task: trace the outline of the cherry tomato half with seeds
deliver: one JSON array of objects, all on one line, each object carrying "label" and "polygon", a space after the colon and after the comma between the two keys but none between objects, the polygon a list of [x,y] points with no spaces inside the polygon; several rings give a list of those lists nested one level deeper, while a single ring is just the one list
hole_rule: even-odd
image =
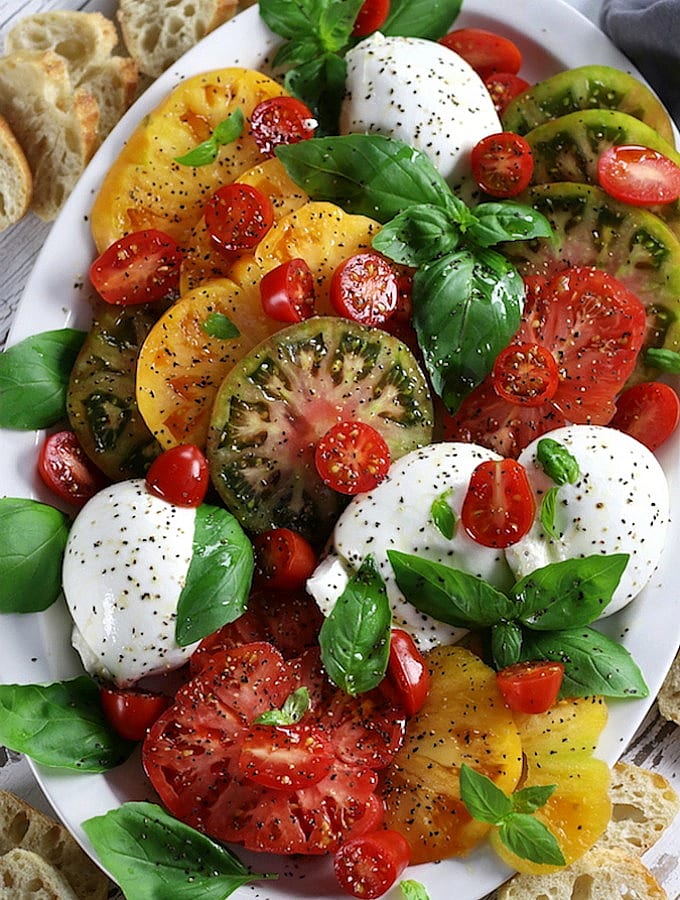
[{"label": "cherry tomato half with seeds", "polygon": [[183,444],[166,450],[153,460],[146,476],[147,489],[156,496],[178,506],[189,507],[197,507],[203,502],[209,485],[209,468],[207,460],[200,448],[192,444]]},{"label": "cherry tomato half with seeds", "polygon": [[488,76],[484,80],[485,85],[490,95],[498,116],[502,116],[510,102],[530,87],[530,83],[524,79],[517,75],[509,72],[498,72]]},{"label": "cherry tomato half with seeds", "polygon": [[154,229],[148,229],[124,236],[107,248],[92,264],[89,271],[90,281],[97,292],[106,302],[116,305],[130,305],[153,302],[162,298],[178,287],[182,254],[179,246],[173,238],[161,231]]},{"label": "cherry tomato half with seeds", "polygon": [[204,208],[206,227],[214,244],[222,251],[231,252],[253,249],[269,230],[274,222],[274,211],[269,197],[250,185],[235,183],[221,186],[211,197]]},{"label": "cherry tomato half with seeds", "polygon": [[672,160],[658,151],[640,146],[619,145],[608,148],[598,159],[598,181],[603,190],[616,199],[632,205],[645,206],[672,203],[680,197],[680,167]]},{"label": "cherry tomato half with seeds", "polygon": [[397,831],[390,829],[383,829],[352,838],[340,846],[334,857],[334,870],[336,878],[343,890],[354,897],[370,900],[380,897],[394,884],[408,865],[410,857],[410,848],[405,838]]},{"label": "cherry tomato half with seeds", "polygon": [[509,39],[483,29],[471,28],[464,28],[452,31],[439,39],[439,43],[454,51],[469,63],[472,68],[484,79],[495,72],[505,72],[515,74],[519,71],[522,63],[522,54],[518,47]]},{"label": "cherry tomato half with seeds", "polygon": [[365,0],[357,15],[352,32],[352,37],[363,37],[368,35],[380,28],[386,20],[389,14],[390,8],[390,4],[389,0]]},{"label": "cherry tomato half with seeds", "polygon": [[388,676],[396,690],[396,699],[409,717],[415,715],[422,707],[428,695],[430,686],[430,677],[429,670],[421,653],[410,634],[402,629],[393,628],[391,634],[388,664]]},{"label": "cherry tomato half with seeds", "polygon": [[277,146],[299,142],[313,137],[317,123],[311,110],[299,99],[292,97],[273,97],[260,102],[253,110],[250,122],[252,136],[262,155],[268,158],[274,157]]},{"label": "cherry tomato half with seeds", "polygon": [[333,274],[330,287],[330,299],[334,309],[341,316],[361,324],[379,327],[387,322],[398,307],[400,290],[398,276],[388,260],[378,253],[368,251],[351,256],[340,264]]},{"label": "cherry tomato half with seeds", "polygon": [[551,399],[556,393],[559,381],[559,371],[553,354],[544,346],[533,343],[522,343],[509,345],[497,357],[492,372],[493,387],[498,396],[512,403],[525,406],[539,406]]},{"label": "cherry tomato half with seeds", "polygon": [[529,144],[525,138],[513,132],[501,132],[482,138],[473,148],[471,155],[471,166],[472,176],[481,189],[491,196],[502,198],[513,197],[520,193],[530,184],[533,172],[533,154]]},{"label": "cherry tomato half with seeds", "polygon": [[657,382],[643,382],[623,391],[616,400],[616,412],[609,426],[624,432],[638,440],[653,452],[666,441],[675,430],[680,419],[680,401],[675,390],[665,383]]},{"label": "cherry tomato half with seeds", "polygon": [[390,465],[390,454],[389,447],[380,433],[367,423],[357,422],[340,422],[330,428],[317,443],[315,454],[315,463],[318,474],[327,486],[340,493],[352,495],[373,490],[385,477]]},{"label": "cherry tomato half with seeds", "polygon": [[311,271],[305,260],[300,257],[286,261],[264,275],[260,283],[260,294],[263,310],[267,316],[277,321],[292,323],[300,322],[314,315],[315,307],[315,298],[314,279]]},{"label": "cherry tomato half with seeds", "polygon": [[253,725],[243,738],[238,759],[238,767],[241,774],[260,785],[277,790],[295,790],[316,784],[330,772],[334,756],[331,742],[321,729],[313,725],[299,723],[286,726]]},{"label": "cherry tomato half with seeds", "polygon": [[466,530],[472,539],[485,547],[505,548],[519,541],[530,529],[534,519],[535,501],[524,467],[514,459],[483,461],[473,470],[461,511],[461,519]]},{"label": "cherry tomato half with seeds", "polygon": [[311,545],[302,535],[284,527],[268,531],[256,536],[253,541],[256,559],[256,580],[259,587],[281,590],[296,590],[302,588],[315,569],[317,561],[317,555]]},{"label": "cherry tomato half with seeds", "polygon": [[49,435],[44,441],[40,450],[38,462],[38,471],[44,483],[60,498],[76,506],[81,506],[108,483],[108,479],[86,455],[74,432],[66,430]]},{"label": "cherry tomato half with seeds", "polygon": [[505,704],[514,712],[533,714],[545,712],[553,706],[557,699],[561,688],[564,672],[564,666],[561,662],[547,661],[520,662],[509,666],[497,672],[497,683]]},{"label": "cherry tomato half with seeds", "polygon": [[103,686],[100,690],[100,699],[106,719],[119,736],[127,740],[140,741],[144,739],[147,731],[170,705],[172,699],[160,693],[130,689],[116,689]]}]

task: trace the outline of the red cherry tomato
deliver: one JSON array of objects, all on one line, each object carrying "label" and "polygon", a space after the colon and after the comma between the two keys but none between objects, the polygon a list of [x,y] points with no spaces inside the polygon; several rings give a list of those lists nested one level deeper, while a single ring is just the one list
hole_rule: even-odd
[{"label": "red cherry tomato", "polygon": [[107,720],[117,734],[127,740],[140,741],[144,739],[147,731],[170,705],[172,699],[159,693],[130,689],[118,689],[104,687],[100,688],[100,698],[103,710]]},{"label": "red cherry tomato", "polygon": [[497,683],[505,704],[514,712],[525,713],[542,713],[551,708],[556,701],[563,681],[564,666],[561,662],[545,661],[518,662],[497,672]]},{"label": "red cherry tomato", "polygon": [[464,58],[483,79],[496,72],[517,73],[521,67],[522,55],[518,47],[509,39],[482,29],[472,28],[465,28],[451,31],[438,41]]},{"label": "red cherry tomato", "polygon": [[317,124],[312,111],[301,101],[293,97],[274,97],[260,102],[253,110],[250,123],[252,135],[261,153],[268,158],[273,157],[275,149],[278,145],[295,143],[313,137]]},{"label": "red cherry tomato", "polygon": [[97,293],[106,301],[115,305],[131,305],[159,300],[178,287],[182,255],[179,246],[172,237],[158,230],[149,229],[123,236],[105,250],[92,264],[89,271],[90,280]]},{"label": "red cherry tomato", "polygon": [[370,425],[360,422],[340,422],[330,428],[318,442],[315,453],[315,463],[319,476],[327,486],[340,493],[353,495],[374,489],[386,476],[390,463],[390,451],[381,434]]},{"label": "red cherry tomato", "polygon": [[519,541],[531,528],[535,512],[535,501],[524,467],[513,459],[483,461],[473,470],[461,512],[461,519],[468,534],[478,543],[488,547],[505,548]]},{"label": "red cherry tomato", "polygon": [[341,845],[335,855],[334,862],[335,875],[343,890],[354,897],[370,900],[380,897],[395,883],[409,863],[410,849],[406,840],[399,832],[389,829],[382,829],[353,838]]},{"label": "red cherry tomato", "polygon": [[331,302],[338,315],[366,325],[381,326],[388,320],[398,307],[400,290],[398,276],[386,258],[375,252],[367,251],[348,258],[336,269],[331,280],[330,291]]},{"label": "red cherry tomato", "polygon": [[551,352],[545,347],[538,344],[522,343],[509,345],[498,355],[492,371],[493,387],[498,396],[512,403],[527,406],[539,406],[551,399],[557,391],[559,376],[557,364]]},{"label": "red cherry tomato", "polygon": [[680,401],[676,392],[668,384],[657,382],[644,382],[636,385],[624,391],[616,400],[616,412],[609,425],[626,433],[635,438],[653,452],[676,430],[680,416]]},{"label": "red cherry tomato", "polygon": [[304,259],[296,258],[281,264],[266,274],[260,282],[260,293],[263,310],[267,316],[277,321],[295,323],[311,317],[314,313],[315,300],[314,281],[312,273]]},{"label": "red cherry tomato", "polygon": [[598,161],[598,181],[603,190],[616,199],[632,205],[643,206],[671,203],[680,197],[680,166],[660,152],[646,147],[625,145],[611,147],[602,154]]},{"label": "red cherry tomato", "polygon": [[152,494],[178,506],[197,507],[203,502],[209,485],[209,466],[203,453],[196,445],[186,444],[170,448],[154,459],[146,475],[146,487]]},{"label": "red cherry tomato", "polygon": [[256,578],[258,586],[279,590],[295,590],[302,588],[316,567],[317,555],[311,545],[302,535],[287,528],[276,528],[256,536],[253,541],[256,555]]},{"label": "red cherry tomato", "polygon": [[522,192],[530,183],[533,172],[533,157],[531,147],[524,137],[512,132],[501,132],[483,137],[473,148],[471,155],[471,169],[474,180],[489,195],[500,198],[512,197]]},{"label": "red cherry tomato", "polygon": [[420,651],[409,633],[401,629],[393,628],[391,634],[388,668],[388,675],[396,690],[398,701],[408,716],[412,716],[419,711],[428,696],[430,684],[430,676],[428,668]]},{"label": "red cherry tomato", "polygon": [[494,104],[495,109],[499,116],[502,116],[510,102],[517,96],[522,93],[530,87],[530,83],[516,74],[508,72],[498,72],[485,77],[484,82]]},{"label": "red cherry tomato", "polygon": [[365,0],[356,18],[352,33],[352,37],[363,37],[368,35],[380,28],[386,20],[389,14],[390,8],[390,4],[389,0]]},{"label": "red cherry tomato", "polygon": [[50,435],[46,438],[39,453],[38,470],[43,482],[59,497],[77,506],[81,506],[108,483],[106,477],[86,455],[75,434],[70,431],[61,431]]},{"label": "red cherry tomato", "polygon": [[330,772],[333,760],[333,749],[329,740],[321,729],[313,725],[299,724],[284,726],[254,725],[244,736],[238,758],[238,767],[242,775],[260,785],[274,789],[296,790],[316,784]]},{"label": "red cherry tomato", "polygon": [[220,249],[228,252],[245,250],[254,248],[272,226],[274,219],[273,207],[269,197],[250,185],[235,183],[221,186],[209,199],[204,210],[206,226],[213,242]]}]

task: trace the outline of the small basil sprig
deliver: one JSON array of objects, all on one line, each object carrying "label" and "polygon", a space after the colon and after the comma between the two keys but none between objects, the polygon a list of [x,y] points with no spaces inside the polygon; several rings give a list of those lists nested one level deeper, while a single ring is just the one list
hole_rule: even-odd
[{"label": "small basil sprig", "polygon": [[297,689],[290,694],[280,708],[266,711],[254,719],[255,724],[278,726],[292,725],[299,722],[310,707],[310,700],[308,688],[303,686]]},{"label": "small basil sprig", "polygon": [[537,461],[546,473],[557,485],[547,490],[542,500],[540,511],[540,519],[542,526],[548,535],[555,539],[559,538],[555,524],[557,495],[561,486],[568,483],[575,484],[580,476],[580,468],[577,460],[564,445],[551,438],[544,438],[538,441],[536,456]]},{"label": "small basil sprig", "polygon": [[404,900],[430,900],[429,895],[424,885],[421,883],[412,879],[407,879],[399,882],[399,887],[404,898]]},{"label": "small basil sprig", "polygon": [[220,147],[233,142],[242,135],[244,123],[244,115],[241,109],[237,108],[225,119],[218,123],[210,137],[182,156],[175,158],[175,162],[185,166],[194,167],[199,167],[213,163],[217,159]]},{"label": "small basil sprig", "polygon": [[434,524],[442,535],[448,540],[452,540],[455,534],[456,522],[456,517],[449,502],[449,498],[452,493],[452,489],[449,489],[436,498],[432,503],[431,508],[431,516]]},{"label": "small basil sprig", "polygon": [[103,815],[83,821],[83,828],[103,865],[117,881],[126,896],[138,900],[190,900],[199,896],[204,900],[222,900],[244,885],[258,880],[277,878],[275,874],[259,874],[251,872],[231,851],[187,825],[172,817],[157,805],[146,802],[127,802]]},{"label": "small basil sprig", "polygon": [[319,637],[322,661],[331,681],[351,695],[363,693],[377,686],[385,675],[389,654],[391,619],[391,611],[384,583],[377,569],[373,558],[369,556],[363,562],[358,572],[351,579],[322,626]]},{"label": "small basil sprig", "polygon": [[222,340],[230,340],[240,337],[240,331],[236,325],[225,315],[221,313],[213,312],[206,317],[201,326],[202,331],[209,336]]},{"label": "small basil sprig", "polygon": [[656,368],[663,372],[670,374],[680,374],[680,353],[674,351],[661,348],[649,348],[645,354],[645,364]]},{"label": "small basil sprig", "polygon": [[460,772],[460,789],[461,799],[471,816],[479,821],[494,825],[498,830],[498,835],[503,844],[517,856],[538,864],[564,866],[566,862],[557,841],[545,824],[531,814],[545,804],[555,790],[556,785],[536,786],[521,789],[507,796],[490,778],[463,763]]}]

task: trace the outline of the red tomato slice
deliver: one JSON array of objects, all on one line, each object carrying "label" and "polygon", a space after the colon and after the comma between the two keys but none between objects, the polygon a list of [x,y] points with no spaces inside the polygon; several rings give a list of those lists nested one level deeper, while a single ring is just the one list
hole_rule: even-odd
[{"label": "red tomato slice", "polygon": [[657,150],[640,146],[619,145],[611,147],[602,154],[598,161],[598,180],[601,187],[615,199],[637,206],[647,206],[671,203],[680,198],[680,166]]},{"label": "red tomato slice", "polygon": [[117,689],[102,687],[100,691],[100,699],[104,713],[108,721],[117,734],[127,740],[138,741],[143,740],[148,730],[171,703],[171,698],[158,693],[131,689]]},{"label": "red tomato slice", "polygon": [[539,406],[553,398],[558,386],[559,376],[556,362],[551,352],[546,348],[538,344],[523,343],[519,344],[513,343],[498,355],[491,375],[494,389],[499,397],[511,403],[532,407]]},{"label": "red tomato slice", "polygon": [[561,662],[543,661],[518,662],[497,672],[497,683],[505,704],[514,712],[525,713],[542,713],[551,708],[557,700],[563,679],[564,666]]},{"label": "red tomato slice", "polygon": [[362,422],[340,422],[330,428],[317,443],[315,454],[315,463],[319,476],[326,485],[340,493],[352,495],[372,490],[386,477],[390,464],[390,451],[381,434],[371,426]]},{"label": "red tomato slice", "polygon": [[334,863],[335,876],[344,891],[354,897],[370,900],[380,897],[393,885],[408,865],[410,857],[410,848],[405,838],[397,831],[390,829],[382,829],[352,839],[343,844],[335,854]]},{"label": "red tomato slice", "polygon": [[67,430],[52,434],[45,438],[39,453],[38,471],[44,483],[60,498],[76,506],[81,506],[108,483],[108,479],[95,465],[85,453],[76,436],[73,432]]},{"label": "red tomato slice", "polygon": [[301,101],[293,97],[273,97],[260,102],[253,110],[250,123],[252,135],[261,153],[268,158],[273,157],[276,147],[283,144],[296,143],[313,137],[317,123],[311,110]]},{"label": "red tomato slice", "polygon": [[390,7],[390,0],[365,0],[357,15],[352,32],[352,37],[363,37],[368,35],[380,28],[384,23],[389,15]]},{"label": "red tomato slice", "polygon": [[522,63],[522,54],[518,47],[509,39],[482,29],[472,28],[464,28],[455,30],[440,38],[439,42],[464,58],[483,79],[496,72],[505,72],[515,74],[519,71]]},{"label": "red tomato slice", "polygon": [[513,197],[522,192],[530,184],[533,171],[533,156],[531,148],[525,138],[512,132],[501,132],[483,137],[473,148],[471,155],[471,172],[475,181],[483,191],[494,197],[503,198]]},{"label": "red tomato slice", "polygon": [[231,252],[245,250],[254,248],[272,226],[274,219],[273,207],[269,197],[250,185],[238,183],[221,186],[209,199],[204,210],[206,227],[214,244],[222,251]]},{"label": "red tomato slice", "polygon": [[461,511],[461,520],[468,534],[478,543],[488,547],[505,548],[519,541],[530,529],[535,516],[535,500],[524,467],[514,460],[505,459],[498,461],[489,460],[479,464],[473,471]]},{"label": "red tomato slice", "polygon": [[296,258],[281,264],[266,274],[260,282],[260,293],[263,310],[267,316],[277,321],[292,323],[301,321],[314,315],[315,301],[314,279],[312,273],[304,259]]},{"label": "red tomato slice", "polygon": [[149,229],[124,236],[109,247],[92,263],[89,272],[90,281],[97,292],[105,301],[115,305],[131,305],[159,300],[178,288],[182,255],[178,244],[168,235],[158,230]]},{"label": "red tomato slice", "polygon": [[616,412],[609,425],[626,433],[635,438],[653,452],[661,446],[676,429],[680,416],[680,401],[676,392],[668,384],[657,382],[645,382],[634,386],[624,391],[616,400]]},{"label": "red tomato slice", "polygon": [[365,325],[382,326],[387,322],[398,307],[400,296],[399,280],[395,271],[387,259],[371,250],[348,258],[336,269],[331,280],[330,291],[330,299],[335,310],[339,315]]},{"label": "red tomato slice", "polygon": [[530,87],[530,83],[516,74],[508,72],[497,72],[486,77],[484,80],[485,85],[491,97],[498,115],[502,116],[511,101]]},{"label": "red tomato slice", "polygon": [[254,725],[245,735],[241,743],[238,761],[239,770],[243,776],[264,787],[289,790],[303,788],[317,783],[331,771],[333,760],[333,749],[328,739],[318,727],[308,724],[296,724],[287,726]]},{"label": "red tomato slice", "polygon": [[184,444],[168,449],[153,460],[146,476],[147,489],[154,495],[178,506],[189,507],[197,507],[203,502],[208,488],[210,479],[208,462],[200,448],[192,444]]},{"label": "red tomato slice", "polygon": [[258,535],[253,539],[256,557],[256,580],[259,586],[265,588],[287,590],[296,590],[304,587],[306,581],[314,571],[317,561],[317,555],[309,542],[301,535],[287,528],[276,528]]},{"label": "red tomato slice", "polygon": [[428,696],[430,684],[430,675],[429,670],[421,653],[410,634],[402,629],[392,628],[391,635],[388,668],[388,676],[395,688],[400,703],[409,717],[413,716],[420,710]]}]

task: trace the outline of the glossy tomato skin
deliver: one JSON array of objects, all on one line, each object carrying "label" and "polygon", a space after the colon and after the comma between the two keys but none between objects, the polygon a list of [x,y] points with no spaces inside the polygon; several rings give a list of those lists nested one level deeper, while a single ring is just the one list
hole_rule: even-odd
[{"label": "glossy tomato skin", "polygon": [[78,507],[82,505],[108,483],[108,479],[94,464],[85,453],[74,432],[66,430],[54,433],[45,438],[40,450],[38,462],[38,471],[44,483],[60,498]]},{"label": "glossy tomato skin", "polygon": [[512,132],[501,132],[482,138],[473,148],[471,155],[471,166],[472,176],[481,189],[491,196],[499,198],[508,198],[518,195],[530,184],[533,172],[533,154],[529,144],[525,138]]},{"label": "glossy tomato skin", "polygon": [[158,693],[131,689],[118,689],[104,687],[100,688],[100,698],[104,713],[108,721],[117,734],[127,740],[138,741],[143,740],[148,730],[171,703],[171,698]]},{"label": "glossy tomato skin", "polygon": [[486,547],[505,548],[519,541],[532,528],[535,512],[535,500],[524,467],[515,460],[504,459],[499,461],[491,460],[480,463],[473,471],[462,507],[461,520],[471,538]]},{"label": "glossy tomato skin", "polygon": [[116,305],[132,305],[160,300],[178,287],[182,254],[179,246],[173,238],[161,231],[154,229],[148,229],[122,237],[105,250],[92,264],[89,271],[90,281],[97,292],[106,302]]},{"label": "glossy tomato skin", "polygon": [[357,15],[352,32],[352,37],[364,37],[379,29],[385,22],[389,14],[390,8],[390,0],[365,0]]},{"label": "glossy tomato skin", "polygon": [[452,31],[439,39],[440,43],[457,53],[466,60],[477,73],[484,79],[496,72],[505,72],[515,74],[519,71],[522,61],[522,55],[519,49],[510,39],[482,29],[472,28],[464,28]]},{"label": "glossy tomato skin", "polygon": [[624,432],[637,439],[653,452],[664,443],[677,428],[680,417],[680,401],[674,389],[662,382],[644,382],[627,389],[616,399],[616,412],[610,423],[612,427]]},{"label": "glossy tomato skin", "polygon": [[388,668],[388,676],[396,689],[398,700],[406,713],[410,718],[420,710],[428,696],[430,684],[430,674],[426,662],[411,635],[402,629],[392,628],[391,635]]},{"label": "glossy tomato skin", "polygon": [[330,428],[317,443],[315,454],[315,463],[319,476],[327,486],[340,493],[352,495],[369,491],[375,488],[386,476],[390,465],[390,452],[386,442],[378,431],[366,423],[357,422],[340,422]]},{"label": "glossy tomato skin", "polygon": [[254,108],[250,122],[252,135],[262,155],[267,158],[273,157],[277,146],[298,142],[313,137],[317,125],[312,112],[300,99],[292,97],[272,97],[261,102]]},{"label": "glossy tomato skin", "polygon": [[398,276],[387,259],[381,255],[372,251],[366,251],[350,257],[337,268],[332,277],[330,288],[330,298],[334,309],[339,315],[365,325],[380,327],[388,321],[397,309],[400,298],[400,289]]},{"label": "glossy tomato skin", "polygon": [[256,246],[272,226],[274,219],[273,207],[269,197],[250,185],[236,183],[221,186],[209,199],[204,209],[206,227],[214,244],[222,251],[229,253],[252,249]]},{"label": "glossy tomato skin", "polygon": [[196,507],[202,504],[207,492],[210,478],[208,462],[200,448],[192,444],[182,444],[164,451],[152,461],[146,476],[147,489],[156,496],[178,506]]},{"label": "glossy tomato skin", "polygon": [[520,662],[504,668],[497,673],[497,683],[505,704],[514,712],[536,714],[545,712],[553,706],[557,700],[563,680],[564,667],[562,663],[545,660],[541,661]]},{"label": "glossy tomato skin", "polygon": [[313,274],[303,258],[295,258],[281,264],[265,274],[260,283],[260,293],[263,310],[267,316],[277,321],[292,323],[300,322],[315,314],[315,295]]},{"label": "glossy tomato skin", "polygon": [[284,527],[268,531],[256,536],[253,541],[256,559],[255,581],[259,587],[277,590],[295,590],[302,589],[316,567],[318,557],[311,545],[302,535]]},{"label": "glossy tomato skin", "polygon": [[637,206],[649,206],[672,203],[680,197],[680,167],[672,160],[660,152],[646,147],[626,145],[616,145],[607,149],[598,160],[598,183],[611,196],[620,201]]},{"label": "glossy tomato skin", "polygon": [[380,897],[394,884],[408,865],[410,857],[410,848],[405,838],[397,831],[390,829],[381,829],[349,840],[340,847],[334,858],[334,869],[336,878],[344,891],[354,897],[370,900]]},{"label": "glossy tomato skin", "polygon": [[253,725],[242,739],[238,759],[239,770],[243,776],[262,786],[276,790],[286,790],[304,788],[317,783],[331,772],[333,761],[333,749],[324,732],[315,725],[299,723],[285,726]]},{"label": "glossy tomato skin", "polygon": [[508,72],[498,72],[487,76],[484,80],[485,85],[490,95],[497,113],[502,116],[510,102],[530,87],[530,83],[516,74]]},{"label": "glossy tomato skin", "polygon": [[493,386],[498,396],[512,403],[527,406],[538,406],[550,400],[556,393],[559,381],[559,374],[556,361],[548,349],[538,344],[522,343],[513,343],[502,351],[497,358],[492,371]]}]

